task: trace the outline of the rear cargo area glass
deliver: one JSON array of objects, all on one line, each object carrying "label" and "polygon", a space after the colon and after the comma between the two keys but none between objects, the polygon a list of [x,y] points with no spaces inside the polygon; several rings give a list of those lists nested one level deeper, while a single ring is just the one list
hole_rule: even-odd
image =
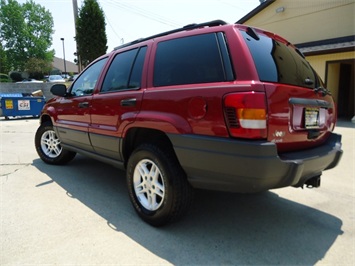
[{"label": "rear cargo area glass", "polygon": [[318,78],[309,64],[294,48],[287,44],[264,35],[260,34],[256,36],[250,36],[246,31],[241,31],[244,38],[248,46],[254,60],[258,73],[260,81],[270,82],[274,82],[299,86],[304,87],[315,88],[318,84]]}]

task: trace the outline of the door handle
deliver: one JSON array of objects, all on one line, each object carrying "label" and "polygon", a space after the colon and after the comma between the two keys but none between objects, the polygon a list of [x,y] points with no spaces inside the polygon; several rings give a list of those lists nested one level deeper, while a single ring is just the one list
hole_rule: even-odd
[{"label": "door handle", "polygon": [[78,104],[78,107],[81,108],[88,108],[89,106],[89,102],[82,102]]},{"label": "door handle", "polygon": [[135,106],[136,104],[136,100],[137,102],[136,98],[131,98],[127,99],[121,100],[120,105],[123,106],[127,107],[128,106]]}]

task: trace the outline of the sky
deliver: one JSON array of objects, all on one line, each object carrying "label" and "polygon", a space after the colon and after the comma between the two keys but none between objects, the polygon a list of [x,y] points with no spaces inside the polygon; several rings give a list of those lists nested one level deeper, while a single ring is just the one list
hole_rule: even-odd
[{"label": "sky", "polygon": [[[260,0],[97,0],[105,15],[108,52],[112,51],[115,47],[134,40],[181,27],[193,23],[200,23],[218,19],[224,20],[229,23],[234,23],[255,8],[260,4]],[[34,0],[34,2],[46,8],[52,15],[54,22],[54,31],[51,49],[55,49],[55,56],[59,58],[63,58],[63,42],[60,38],[64,38],[65,60],[73,62],[75,57],[76,45],[74,40],[75,32],[73,4],[73,0]],[[79,10],[84,1],[82,0],[76,0]],[[18,0],[19,3],[25,3],[27,0]]]}]

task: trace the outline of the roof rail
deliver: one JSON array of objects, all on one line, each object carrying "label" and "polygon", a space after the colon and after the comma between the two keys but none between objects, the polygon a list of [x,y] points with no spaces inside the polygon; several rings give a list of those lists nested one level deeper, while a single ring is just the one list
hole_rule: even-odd
[{"label": "roof rail", "polygon": [[186,25],[181,28],[176,29],[168,31],[154,35],[145,38],[141,38],[125,44],[115,47],[114,50],[115,50],[132,45],[138,43],[155,38],[165,36],[170,34],[179,32],[187,30],[190,30],[198,28],[206,27],[210,27],[228,24],[225,21],[221,20],[214,20],[212,21],[201,23],[196,24],[196,23]]}]

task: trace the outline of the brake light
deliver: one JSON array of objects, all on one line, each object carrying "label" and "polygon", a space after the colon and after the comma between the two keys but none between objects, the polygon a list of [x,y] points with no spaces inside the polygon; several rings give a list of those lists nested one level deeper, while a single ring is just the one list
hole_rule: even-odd
[{"label": "brake light", "polygon": [[225,96],[224,101],[224,110],[228,128],[230,135],[234,137],[254,139],[262,139],[267,137],[267,119],[266,98],[264,93],[256,92],[243,92],[241,93],[232,93]]}]

